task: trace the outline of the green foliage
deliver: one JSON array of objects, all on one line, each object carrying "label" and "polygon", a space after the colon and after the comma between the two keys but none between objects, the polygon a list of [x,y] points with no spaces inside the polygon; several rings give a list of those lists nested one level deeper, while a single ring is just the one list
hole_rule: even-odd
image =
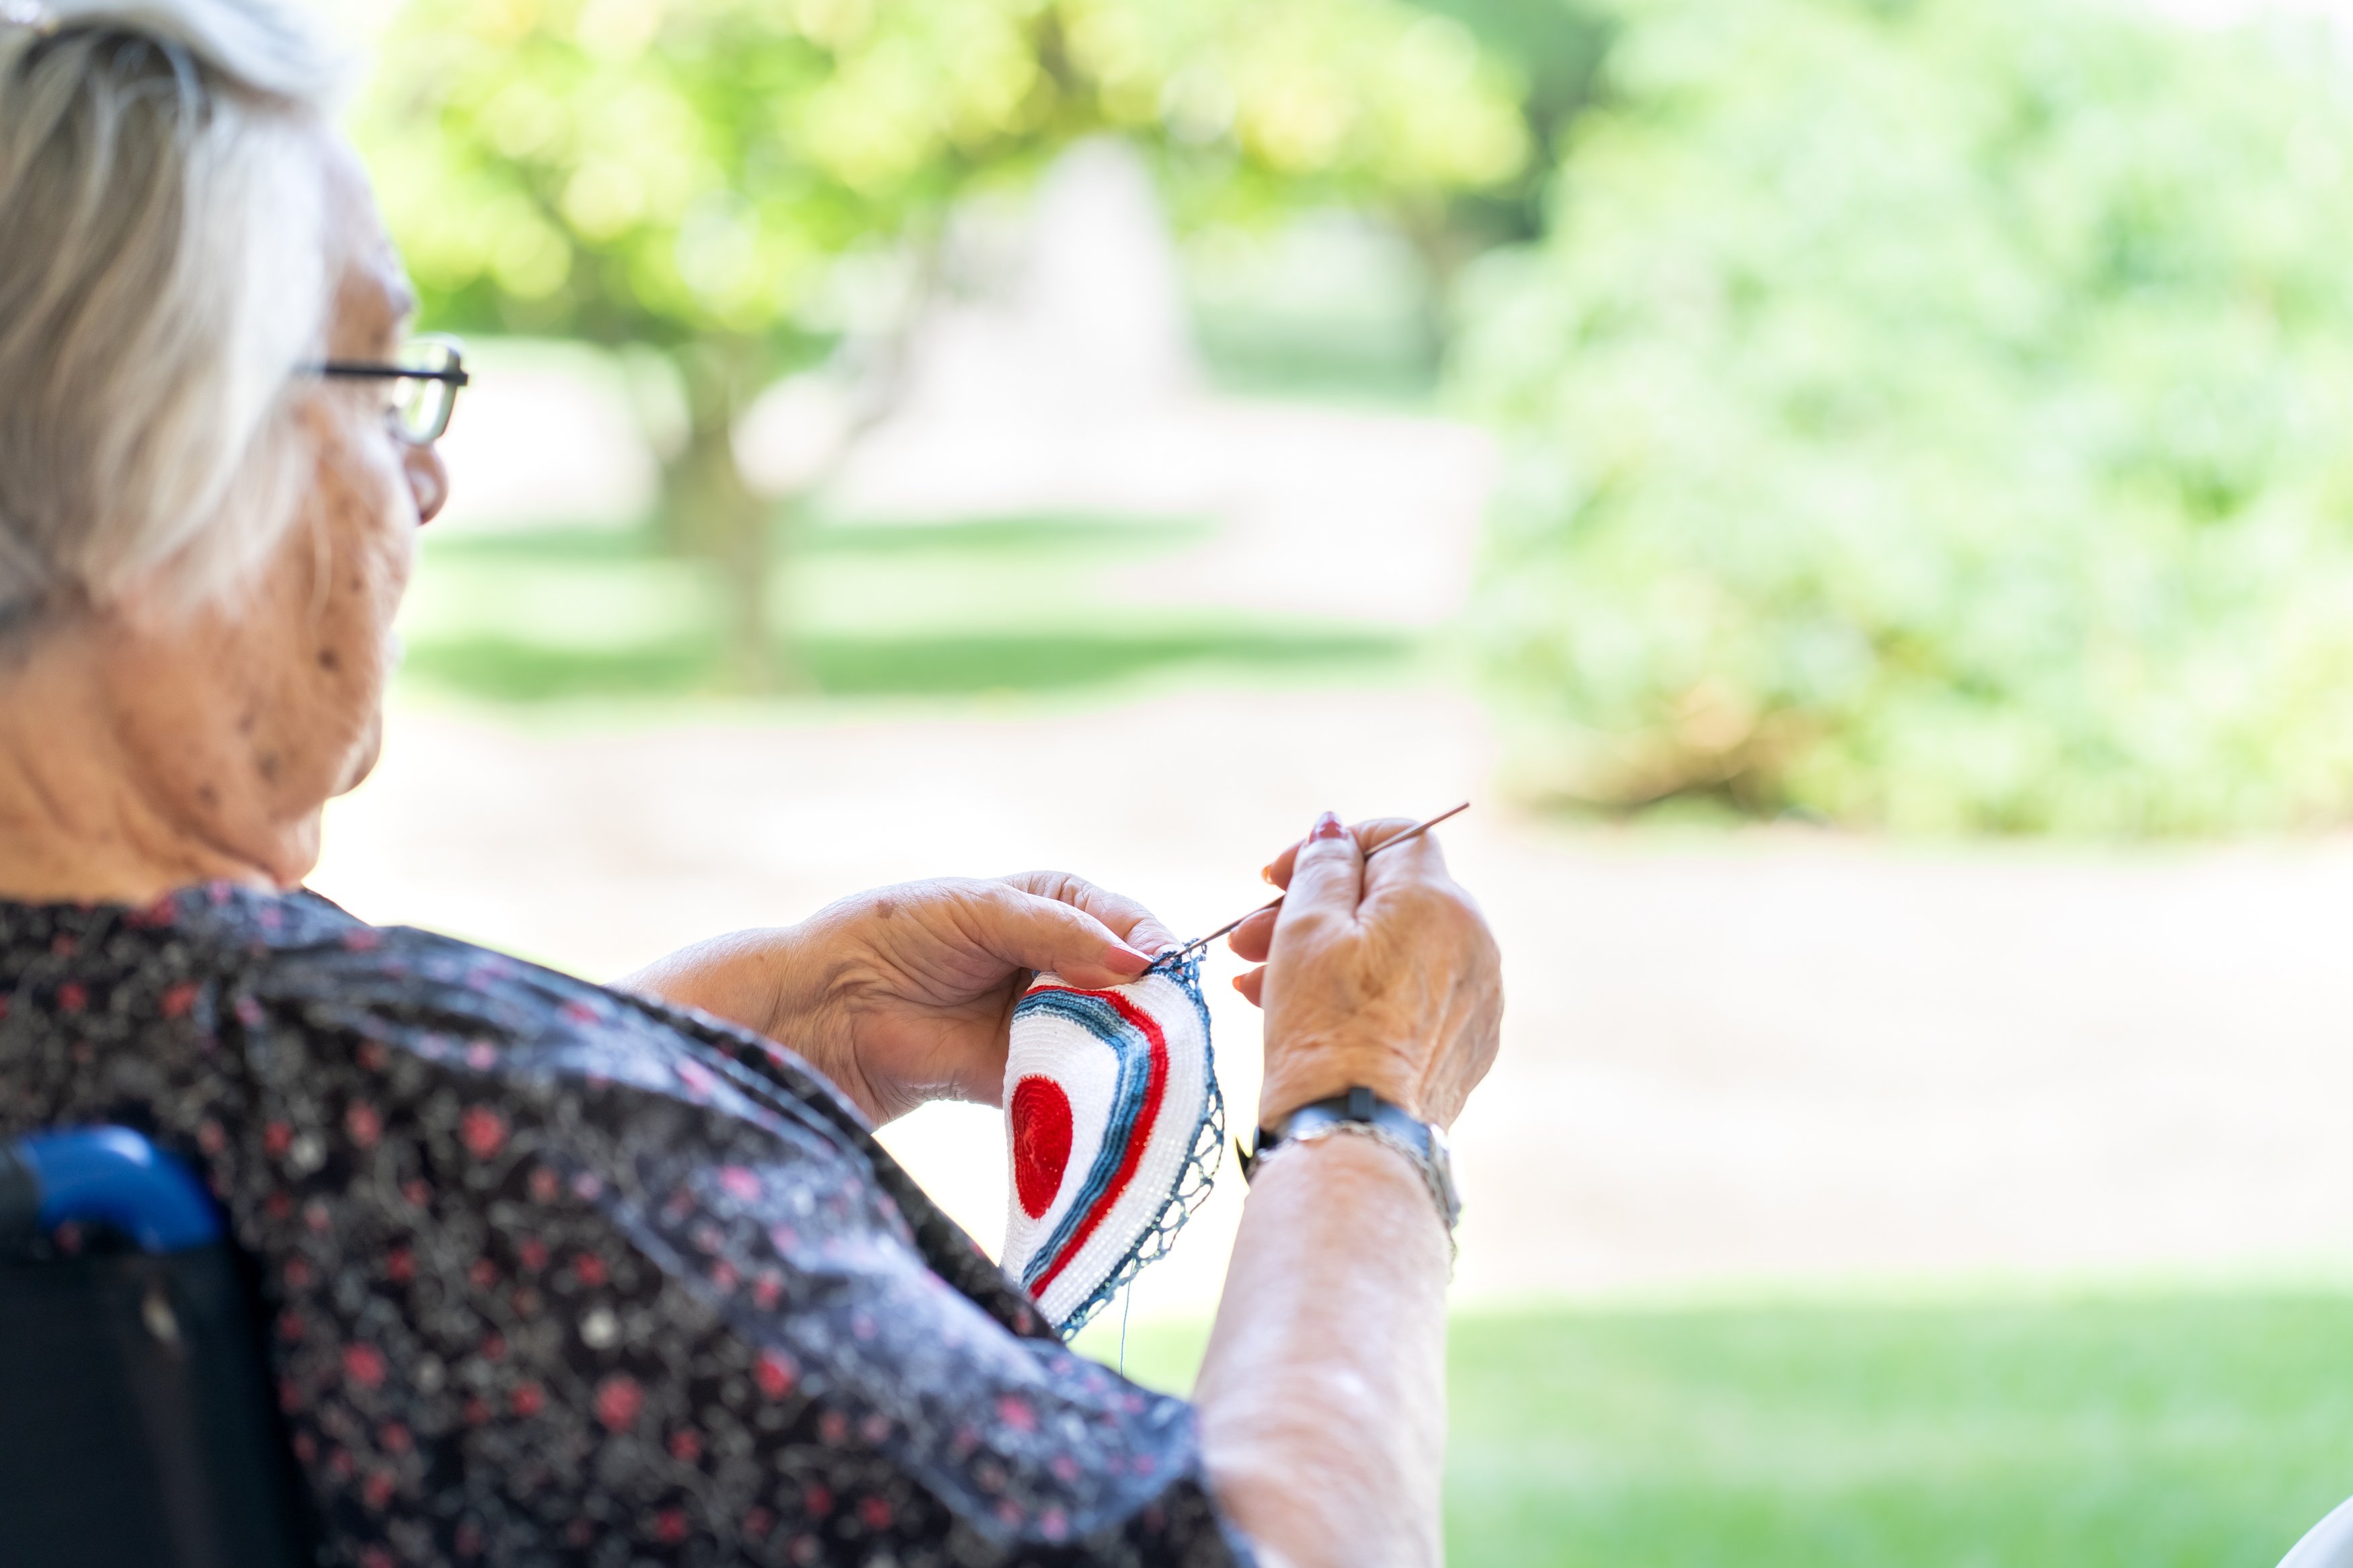
[{"label": "green foliage", "polygon": [[[2353,1385],[2340,1374],[2353,1299],[2246,1292],[1915,1306],[1731,1306],[1673,1311],[1588,1309],[1456,1316],[1450,1331],[1446,1555],[1457,1568],[2220,1568],[2273,1563],[2353,1485]],[[1157,1387],[1188,1388],[1207,1339],[1207,1326],[1137,1323],[1125,1338],[1129,1373]],[[1086,1330],[1079,1347],[1115,1364],[1122,1338],[1117,1322]]]},{"label": "green foliage", "polygon": [[1525,79],[1522,105],[1533,144],[1541,150],[1519,180],[1460,198],[1450,216],[1457,245],[1465,249],[1534,239],[1542,229],[1543,195],[1556,151],[1591,103],[1600,62],[1606,58],[1609,32],[1601,16],[1584,0],[1419,0],[1430,9],[1459,20],[1493,53],[1512,62]]},{"label": "green foliage", "polygon": [[2115,5],[2052,0],[1617,0],[1600,105],[1578,123],[1556,184],[1547,240],[1491,259],[1469,287],[1458,385],[1506,435],[1508,467],[1477,624],[1517,724],[1519,779],[1542,798],[1621,810],[1686,795],[1911,830],[2180,832],[2341,821],[2353,805],[2353,105],[2338,50],[2299,32],[2181,32]]},{"label": "green foliage", "polygon": [[388,220],[438,325],[588,338],[668,350],[684,397],[686,438],[664,464],[661,522],[671,545],[723,565],[730,679],[744,689],[816,685],[821,672],[777,666],[775,608],[767,599],[774,508],[745,483],[732,443],[738,419],[771,376],[807,363],[854,327],[865,376],[853,396],[869,416],[890,399],[896,342],[919,311],[947,209],[976,186],[1017,179],[1078,137],[1121,133],[1155,151],[1182,215],[1238,214],[1329,199],[1433,205],[1452,189],[1507,179],[1524,163],[1526,138],[1508,79],[1461,25],[1395,0],[411,0],[386,37],[378,87],[359,124]]},{"label": "green foliage", "polygon": [[1430,195],[1511,176],[1525,153],[1510,84],[1460,26],[1392,0],[412,0],[385,41],[383,70],[360,130],[392,225],[438,320],[461,325],[666,343],[827,330],[837,260],[935,226],[946,206],[975,184],[1017,176],[1076,137],[1111,131],[1160,149],[1176,188],[1197,206]]}]

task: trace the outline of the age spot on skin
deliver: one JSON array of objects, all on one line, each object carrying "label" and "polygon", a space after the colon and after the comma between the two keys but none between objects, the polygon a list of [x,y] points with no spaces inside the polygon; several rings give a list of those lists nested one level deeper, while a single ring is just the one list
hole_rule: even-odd
[{"label": "age spot on skin", "polygon": [[317,655],[317,663],[322,669],[331,672],[339,671],[341,664],[339,655],[331,648],[321,648]]},{"label": "age spot on skin", "polygon": [[280,765],[280,758],[277,752],[262,752],[257,759],[257,769],[264,782],[276,782]]}]

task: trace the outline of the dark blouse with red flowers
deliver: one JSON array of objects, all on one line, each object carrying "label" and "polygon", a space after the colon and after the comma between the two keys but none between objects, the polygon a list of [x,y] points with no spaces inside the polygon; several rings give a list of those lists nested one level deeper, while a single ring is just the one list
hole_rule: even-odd
[{"label": "dark blouse with red flowers", "polygon": [[262,1275],[280,1399],[335,1562],[381,1568],[400,1564],[1231,1564],[1250,1556],[1207,1493],[1192,1411],[1064,1350],[1028,1300],[879,1148],[860,1116],[800,1059],[750,1034],[422,931],[369,927],[321,899],[210,886],[145,908],[0,905],[0,1135],[93,1122],[133,1126],[204,1173]]}]

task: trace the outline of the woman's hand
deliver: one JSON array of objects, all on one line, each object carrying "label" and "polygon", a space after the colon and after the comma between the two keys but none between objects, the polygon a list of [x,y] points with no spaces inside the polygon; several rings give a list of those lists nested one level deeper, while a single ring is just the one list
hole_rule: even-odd
[{"label": "woman's hand", "polygon": [[[1365,1139],[1333,1137],[1295,1146],[1259,1168],[1232,1250],[1222,1303],[1195,1390],[1206,1466],[1220,1505],[1271,1562],[1308,1568],[1440,1563],[1447,1256],[1445,1232],[1419,1173],[1394,1153]],[[1432,837],[1398,844],[1367,863],[1362,851],[1409,828],[1407,821],[1369,822],[1348,831],[1329,815],[1267,871],[1287,892],[1282,908],[1247,921],[1230,939],[1238,953],[1265,964],[1237,984],[1266,1010],[1266,1071],[1261,1124],[1359,1083],[1429,1120],[1450,1123],[1494,1058],[1502,1003],[1496,945],[1473,903],[1449,878]]]},{"label": "woman's hand", "polygon": [[1237,988],[1265,1009],[1265,1069],[1259,1120],[1267,1126],[1297,1107],[1363,1084],[1421,1118],[1450,1126],[1495,1058],[1503,1001],[1497,946],[1473,900],[1448,875],[1435,837],[1427,834],[1367,861],[1365,853],[1414,825],[1401,818],[1343,826],[1326,812],[1305,840],[1285,850],[1267,870],[1268,879],[1287,889],[1282,908],[1251,917],[1229,940],[1236,953],[1262,966],[1237,979]]},{"label": "woman's hand", "polygon": [[994,1105],[1001,1100],[1011,1010],[1035,972],[1050,969],[1080,986],[1111,986],[1134,980],[1175,938],[1142,906],[1063,873],[1038,872],[997,880],[938,879],[885,888],[840,900],[797,927],[736,933],[683,951],[622,982],[622,985],[701,1008],[771,1037],[802,1055],[880,1125],[933,1099],[956,1099]]}]

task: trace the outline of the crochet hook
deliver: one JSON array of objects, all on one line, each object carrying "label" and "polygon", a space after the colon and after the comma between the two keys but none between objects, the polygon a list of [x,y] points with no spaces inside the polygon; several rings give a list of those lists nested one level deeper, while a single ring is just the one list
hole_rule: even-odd
[{"label": "crochet hook", "polygon": [[[1255,916],[1280,908],[1284,899],[1279,895],[1268,903],[1198,939],[1161,954],[1155,962],[1154,968],[1183,962],[1187,955],[1227,935]],[[1469,809],[1472,802],[1467,801],[1414,826],[1366,849],[1364,857],[1367,859],[1386,850],[1417,838],[1440,824]]]}]

